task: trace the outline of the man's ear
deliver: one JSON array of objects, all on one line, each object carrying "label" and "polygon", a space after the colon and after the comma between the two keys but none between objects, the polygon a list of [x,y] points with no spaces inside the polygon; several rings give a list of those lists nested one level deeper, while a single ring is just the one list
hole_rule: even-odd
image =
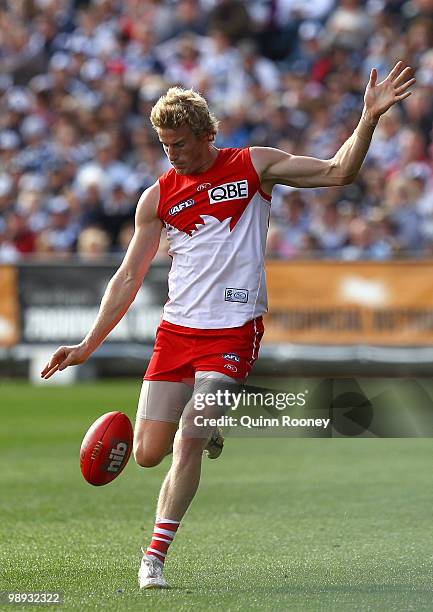
[{"label": "man's ear", "polygon": [[203,142],[209,142],[209,143],[214,141],[216,135],[212,133],[204,133],[197,138]]}]

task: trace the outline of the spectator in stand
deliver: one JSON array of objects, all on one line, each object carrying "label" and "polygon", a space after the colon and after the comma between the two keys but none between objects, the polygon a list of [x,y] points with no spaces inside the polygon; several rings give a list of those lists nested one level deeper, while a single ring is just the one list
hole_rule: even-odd
[{"label": "spectator in stand", "polygon": [[382,116],[376,129],[375,137],[372,141],[369,151],[367,155],[367,160],[373,160],[376,166],[380,166],[381,172],[381,176],[383,176],[383,171],[388,172],[397,164],[401,154],[400,138],[402,127],[402,117],[399,109],[392,107],[387,114]]},{"label": "spectator in stand", "polygon": [[0,218],[0,262],[4,264],[11,264],[15,263],[19,260],[21,255],[16,246],[10,238],[7,232],[6,224],[4,220]]},{"label": "spectator in stand", "polygon": [[5,230],[6,237],[16,250],[18,252],[23,255],[27,255],[35,251],[36,234],[29,229],[26,216],[14,211],[7,216],[6,223],[6,232]]},{"label": "spectator in stand", "polygon": [[241,58],[238,50],[231,45],[229,34],[223,29],[213,29],[210,33],[210,45],[208,53],[203,59],[201,65],[204,75],[201,84],[203,89],[207,96],[211,99],[218,108],[223,109],[231,105],[240,103],[242,99],[242,92],[238,79],[233,76],[241,73]]},{"label": "spectator in stand", "polygon": [[233,109],[230,113],[222,114],[219,121],[219,130],[215,142],[217,147],[221,148],[230,147],[243,147],[248,146],[249,140],[249,133],[247,128],[245,114],[243,108],[241,107],[237,109]]},{"label": "spectator in stand", "polygon": [[338,213],[338,208],[336,200],[329,200],[327,196],[318,195],[316,203],[318,205],[313,217],[311,225],[311,230],[312,234],[316,239],[325,257],[337,257],[347,238],[348,229]]},{"label": "spectator in stand", "polygon": [[385,189],[385,207],[394,228],[394,234],[400,251],[407,252],[413,254],[419,252],[422,247],[422,234],[419,220],[419,216],[415,205],[418,194],[418,191],[412,182],[402,175],[404,174],[396,173],[389,180]]},{"label": "spectator in stand", "polygon": [[181,83],[188,87],[194,87],[195,84],[203,82],[205,75],[202,65],[201,53],[199,48],[198,41],[195,36],[189,33],[184,35],[178,40],[177,51],[176,55],[169,64],[164,73],[164,77],[168,82]]},{"label": "spectator in stand", "polygon": [[361,0],[340,0],[339,5],[327,20],[326,27],[330,42],[347,49],[354,50],[360,50],[364,48],[372,31],[372,25],[370,17],[363,7]]},{"label": "spectator in stand", "polygon": [[73,252],[79,233],[79,227],[76,216],[71,209],[70,204],[65,196],[57,196],[49,201],[48,206],[48,221],[46,227],[43,231],[46,241],[57,255],[67,256]]},{"label": "spectator in stand", "polygon": [[9,174],[4,173],[0,174],[0,216],[1,214],[5,223],[9,213],[13,212],[13,208],[15,200],[15,193],[14,184],[12,179]]},{"label": "spectator in stand", "polygon": [[229,44],[235,44],[241,40],[251,36],[251,23],[248,11],[245,3],[240,0],[216,0],[214,8],[208,13],[208,30],[215,31],[224,32],[228,39]]},{"label": "spectator in stand", "polygon": [[7,129],[0,131],[0,167],[6,168],[10,162],[14,159],[20,147],[20,139],[17,133],[12,130]]},{"label": "spectator in stand", "polygon": [[126,45],[124,55],[124,61],[126,69],[125,78],[128,84],[138,87],[146,78],[149,74],[162,74],[164,71],[164,66],[162,62],[159,58],[155,48],[155,34],[151,28],[147,23],[139,22],[133,24],[131,30],[131,35]]},{"label": "spectator in stand", "polygon": [[170,26],[165,33],[164,39],[171,39],[187,33],[193,33],[201,36],[205,35],[208,27],[208,24],[204,14],[200,7],[200,4],[198,0],[178,0],[173,8],[173,16],[171,20]]},{"label": "spectator in stand", "polygon": [[96,226],[89,226],[80,233],[77,245],[77,253],[82,260],[91,263],[97,263],[108,255],[111,241],[109,235],[103,229]]},{"label": "spectator in stand", "polygon": [[305,238],[309,231],[310,221],[305,199],[302,196],[301,190],[293,189],[286,194],[283,198],[283,214],[281,226],[281,242],[279,250],[279,255],[283,258],[289,259],[299,256],[301,252],[305,247]]},{"label": "spectator in stand", "polygon": [[280,84],[280,74],[275,64],[266,58],[261,56],[257,44],[250,40],[244,40],[238,46],[238,50],[240,54],[241,70],[238,76],[241,82],[240,87],[243,91],[248,88],[251,84],[258,84],[262,90],[268,93],[272,93],[277,92]]}]

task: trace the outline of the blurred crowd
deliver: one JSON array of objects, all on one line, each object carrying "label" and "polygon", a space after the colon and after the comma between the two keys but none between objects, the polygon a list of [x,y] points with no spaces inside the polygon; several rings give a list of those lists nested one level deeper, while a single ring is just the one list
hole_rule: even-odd
[{"label": "blurred crowd", "polygon": [[[433,0],[340,0],[0,0],[0,262],[14,262],[24,258],[64,258],[74,254],[91,262],[109,254],[124,254],[133,233],[134,212],[139,195],[169,166],[148,118],[153,103],[173,83],[203,92],[220,121],[217,147],[274,146],[295,154],[329,158],[351,134],[359,118],[370,70],[376,66],[382,79],[400,58],[415,68],[417,83],[413,95],[381,117],[366,161],[354,185],[337,188],[300,190],[276,186],[268,242],[268,256],[288,259],[309,257],[384,260],[395,257],[425,257],[433,254],[433,131]],[[163,238],[158,256],[166,258],[167,244]]]}]

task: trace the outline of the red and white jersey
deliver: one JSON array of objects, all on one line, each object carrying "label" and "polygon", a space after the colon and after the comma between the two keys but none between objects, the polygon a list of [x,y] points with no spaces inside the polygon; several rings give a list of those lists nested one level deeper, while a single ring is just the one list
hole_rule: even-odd
[{"label": "red and white jersey", "polygon": [[238,327],[268,311],[264,263],[265,246],[269,220],[271,197],[261,190],[259,178],[251,160],[249,149],[228,148],[219,150],[216,160],[206,172],[194,175],[178,175],[173,168],[160,177],[160,197],[158,215],[165,225],[170,248],[169,253],[173,260],[169,276],[169,298],[164,308],[163,319],[175,324],[195,328],[210,329]]}]

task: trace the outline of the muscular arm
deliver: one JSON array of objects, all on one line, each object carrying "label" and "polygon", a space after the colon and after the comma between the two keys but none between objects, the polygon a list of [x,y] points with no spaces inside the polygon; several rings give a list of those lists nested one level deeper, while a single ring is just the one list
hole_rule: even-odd
[{"label": "muscular arm", "polygon": [[156,184],[143,193],[138,204],[135,219],[135,231],[125,256],[119,268],[110,281],[102,299],[97,317],[91,329],[82,342],[90,352],[94,351],[123,317],[134,300],[158,248],[162,227],[162,223],[156,215],[156,210],[159,198],[159,185]]},{"label": "muscular arm", "polygon": [[274,148],[255,147],[251,148],[251,155],[253,163],[259,175],[264,188],[269,191],[276,183],[297,187],[320,187],[344,185],[353,181],[357,175],[369,148],[375,125],[363,115],[355,131],[330,160],[324,160],[311,157],[292,155]]},{"label": "muscular arm", "polygon": [[380,117],[384,113],[394,104],[408,97],[412,92],[407,90],[414,84],[415,79],[411,77],[413,70],[409,67],[403,68],[403,62],[399,62],[382,82],[377,83],[377,72],[373,68],[364,96],[364,109],[360,120],[354,132],[340,148],[332,159],[328,160],[292,155],[276,149],[260,147],[251,148],[251,155],[252,161],[259,175],[263,187],[269,194],[276,183],[299,187],[320,187],[344,185],[353,181],[356,177],[368,151],[375,126]]},{"label": "muscular arm", "polygon": [[76,365],[85,361],[90,355],[104,340],[125,314],[133,301],[139,289],[158,248],[162,227],[162,222],[157,216],[157,210],[159,199],[159,184],[157,183],[144,192],[139,201],[136,212],[134,234],[124,258],[119,268],[109,282],[101,302],[98,314],[89,332],[80,344],[72,347],[59,347],[41,373],[41,377],[48,378],[58,370],[62,370],[70,365]]}]

